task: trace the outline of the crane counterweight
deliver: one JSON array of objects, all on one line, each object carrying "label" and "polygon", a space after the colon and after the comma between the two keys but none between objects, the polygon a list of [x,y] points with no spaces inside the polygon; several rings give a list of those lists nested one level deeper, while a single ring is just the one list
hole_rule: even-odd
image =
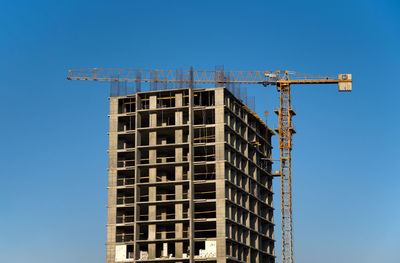
[{"label": "crane counterweight", "polygon": [[352,81],[352,75],[350,74],[339,74],[338,77],[338,79],[345,80],[348,82],[338,82],[338,91],[343,92],[348,92],[352,91],[352,84],[351,79]]}]

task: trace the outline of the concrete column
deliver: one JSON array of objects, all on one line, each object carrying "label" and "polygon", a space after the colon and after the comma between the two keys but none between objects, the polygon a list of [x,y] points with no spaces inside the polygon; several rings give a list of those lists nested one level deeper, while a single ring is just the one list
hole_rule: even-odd
[{"label": "concrete column", "polygon": [[215,106],[224,106],[224,88],[216,88],[215,91]]},{"label": "concrete column", "polygon": [[149,189],[149,201],[156,201],[156,186],[150,186]]},{"label": "concrete column", "polygon": [[153,112],[154,113],[150,113],[149,116],[149,127],[157,127],[157,113]]},{"label": "concrete column", "polygon": [[175,131],[175,142],[176,144],[183,143],[183,131],[182,129],[178,129],[176,130]]},{"label": "concrete column", "polygon": [[175,96],[175,106],[178,107],[182,107],[183,105],[183,94],[181,93],[176,93]]},{"label": "concrete column", "polygon": [[149,145],[152,146],[156,145],[157,143],[157,132],[155,131],[150,131],[149,134]]},{"label": "concrete column", "polygon": [[[155,240],[156,238],[156,225],[154,224],[149,224],[148,227],[148,240]],[[148,253],[149,259],[153,259],[156,258],[156,245],[155,243],[152,243],[148,244]],[[156,206],[154,205],[149,205],[149,220],[155,220],[156,218]],[[149,193],[150,195],[150,190]]]},{"label": "concrete column", "polygon": [[[225,143],[224,120],[224,110],[223,106],[216,106],[215,109],[215,132],[216,142],[215,146],[216,152],[216,225],[217,233],[216,237],[217,247],[217,262],[226,262],[226,244],[225,240],[226,234],[226,222],[225,193],[226,190],[225,185]],[[216,89],[215,99],[216,105],[223,105],[223,89]]]},{"label": "concrete column", "polygon": [[[183,224],[180,222],[175,224],[175,238],[182,238],[183,236]],[[183,243],[181,242],[176,242],[175,245],[175,257],[180,258],[182,257],[183,249]],[[182,215],[182,211],[177,211],[179,209],[179,205],[177,210],[177,204],[175,207],[175,214],[177,214],[177,212]],[[180,203],[180,210],[181,210],[182,205]]]},{"label": "concrete column", "polygon": [[157,215],[156,209],[156,205],[149,205],[148,210],[148,215],[149,221],[156,220],[156,213]]},{"label": "concrete column", "polygon": [[183,160],[183,148],[179,147],[177,148],[175,148],[175,162],[182,162]]},{"label": "concrete column", "polygon": [[[148,246],[148,258],[151,259],[155,259],[156,257],[156,244],[154,243],[149,243]],[[150,229],[150,226],[149,227]]]},{"label": "concrete column", "polygon": [[182,253],[183,255],[183,242],[176,242],[175,245],[175,257],[177,258],[181,258],[183,257]]},{"label": "concrete column", "polygon": [[109,157],[108,180],[108,201],[107,208],[108,206],[107,217],[107,254],[106,258],[107,262],[115,262],[115,253],[116,231],[116,200],[117,192],[116,188],[117,182],[117,153],[118,137],[116,134],[118,131],[118,117],[115,115],[118,114],[118,98],[110,98],[110,104],[109,127]]},{"label": "concrete column", "polygon": [[183,123],[183,112],[181,111],[176,111],[175,114],[175,125],[182,125]]},{"label": "concrete column", "polygon": [[[216,160],[219,161],[224,161],[225,159],[225,135],[224,118],[223,116],[224,112],[224,108],[222,107],[216,107],[215,110],[216,122],[215,126],[216,152]],[[224,174],[224,171],[221,173]]]},{"label": "concrete column", "polygon": [[155,95],[151,95],[149,98],[149,109],[156,109],[157,107],[157,96]]},{"label": "concrete column", "polygon": [[259,253],[257,252],[255,253],[254,262],[259,262]]},{"label": "concrete column", "polygon": [[182,184],[179,184],[175,185],[175,198],[176,200],[180,200],[183,199],[183,186]]},{"label": "concrete column", "polygon": [[157,151],[156,149],[153,149],[149,150],[149,163],[151,164],[155,164],[157,161]]},{"label": "concrete column", "polygon": [[183,180],[183,167],[181,166],[176,166],[175,169],[175,180],[178,181]]},{"label": "concrete column", "polygon": [[183,217],[183,207],[182,203],[178,203],[176,204],[175,205],[175,219],[182,219]]},{"label": "concrete column", "polygon": [[155,168],[149,168],[149,182],[156,182],[157,180],[157,169]]},{"label": "concrete column", "polygon": [[[194,185],[192,176],[188,176],[190,181],[189,186],[189,199],[190,197],[188,214],[189,222],[189,245],[188,249],[190,250],[189,259],[190,257],[190,262],[194,262],[194,249],[195,251],[194,242],[194,222],[193,218],[194,216],[193,212],[194,208],[194,204],[193,200],[194,196]],[[193,173],[194,166],[193,163],[193,156],[194,152],[193,145],[193,140],[194,136],[193,131],[194,118],[193,107],[194,103],[193,99],[194,99],[193,89],[189,87],[189,107],[190,105],[189,112],[189,139],[188,137],[189,145],[189,162],[190,160],[189,169],[190,173]]]},{"label": "concrete column", "polygon": [[[156,127],[157,125],[157,113],[155,112],[150,112],[149,117],[149,126],[152,127]],[[154,95],[153,95],[149,97],[149,109],[156,109],[157,107],[157,97]]]}]

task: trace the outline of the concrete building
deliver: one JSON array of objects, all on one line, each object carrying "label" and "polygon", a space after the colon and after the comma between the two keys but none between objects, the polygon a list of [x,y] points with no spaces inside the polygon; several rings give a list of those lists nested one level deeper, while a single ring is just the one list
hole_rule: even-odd
[{"label": "concrete building", "polygon": [[273,133],[260,118],[249,109],[226,88],[219,88],[196,89],[186,88],[141,92],[132,95],[110,98],[109,167],[107,242],[107,263],[122,262],[252,262],[275,262],[271,164],[271,137]]}]

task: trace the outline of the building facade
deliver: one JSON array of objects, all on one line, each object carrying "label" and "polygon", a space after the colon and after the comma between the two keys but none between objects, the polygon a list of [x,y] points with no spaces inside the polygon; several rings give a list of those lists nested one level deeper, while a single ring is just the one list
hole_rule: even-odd
[{"label": "building facade", "polygon": [[260,118],[249,109],[226,88],[195,89],[187,88],[141,92],[132,95],[110,98],[109,167],[107,241],[107,263],[122,262],[253,262],[275,263],[271,163],[271,137],[273,133]]}]

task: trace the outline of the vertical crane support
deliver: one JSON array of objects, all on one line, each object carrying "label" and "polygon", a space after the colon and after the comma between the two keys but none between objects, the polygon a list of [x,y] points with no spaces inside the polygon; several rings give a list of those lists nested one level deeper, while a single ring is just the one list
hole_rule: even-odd
[{"label": "vertical crane support", "polygon": [[352,74],[339,74],[338,77],[330,77],[293,72],[294,71],[193,71],[193,68],[189,71],[157,70],[112,69],[94,69],[69,70],[67,79],[74,80],[117,81],[136,82],[138,85],[140,82],[157,83],[189,83],[189,87],[193,87],[193,83],[206,84],[225,84],[229,83],[244,84],[249,84],[276,85],[280,94],[280,105],[278,113],[279,123],[278,133],[279,137],[280,158],[281,168],[279,176],[281,176],[281,203],[282,225],[282,263],[293,263],[292,211],[291,167],[292,134],[295,132],[292,122],[292,117],[295,113],[291,107],[290,90],[290,84],[338,84],[338,90],[342,92],[348,92],[352,91]]},{"label": "vertical crane support", "polygon": [[289,263],[293,262],[293,249],[292,226],[292,201],[291,178],[291,161],[292,139],[293,126],[292,125],[292,115],[290,93],[290,84],[282,84],[277,87],[280,93],[280,105],[278,113],[279,121],[279,138],[280,158],[281,168],[280,172],[281,180],[281,204],[282,226],[282,263]]}]

